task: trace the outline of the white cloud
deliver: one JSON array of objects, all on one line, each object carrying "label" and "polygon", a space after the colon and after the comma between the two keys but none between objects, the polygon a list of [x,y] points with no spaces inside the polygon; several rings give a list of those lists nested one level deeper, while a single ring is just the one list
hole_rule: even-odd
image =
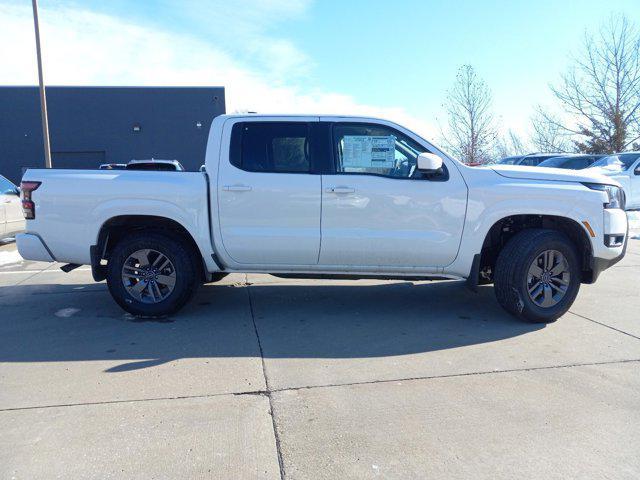
[{"label": "white cloud", "polygon": [[[328,92],[318,88],[304,88],[295,81],[297,71],[311,72],[314,64],[289,40],[269,36],[265,32],[270,18],[285,15],[302,15],[307,5],[306,1],[263,0],[254,14],[241,21],[247,26],[237,38],[239,43],[234,49],[243,49],[248,57],[261,56],[269,61],[244,63],[230,48],[197,36],[164,31],[154,26],[137,24],[119,17],[70,7],[48,8],[40,10],[45,79],[49,85],[140,85],[225,86],[228,111],[253,111],[275,113],[330,113],[378,116],[394,120],[427,136],[437,131],[428,124],[410,115],[403,109],[363,104],[348,95],[338,92]],[[28,6],[0,5],[0,81],[4,85],[37,84],[37,78],[32,13]],[[216,22],[224,22],[225,8],[240,8],[234,0],[219,10],[209,6],[210,11],[215,11]],[[198,14],[195,8],[188,16]],[[235,19],[235,28],[242,28]]]}]

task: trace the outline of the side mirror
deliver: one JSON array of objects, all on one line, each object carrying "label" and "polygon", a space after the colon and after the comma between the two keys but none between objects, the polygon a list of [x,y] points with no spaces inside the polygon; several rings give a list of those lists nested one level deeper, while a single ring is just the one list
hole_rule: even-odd
[{"label": "side mirror", "polygon": [[421,171],[428,172],[435,172],[441,169],[443,165],[442,159],[437,155],[430,153],[420,153],[417,158],[417,169]]}]

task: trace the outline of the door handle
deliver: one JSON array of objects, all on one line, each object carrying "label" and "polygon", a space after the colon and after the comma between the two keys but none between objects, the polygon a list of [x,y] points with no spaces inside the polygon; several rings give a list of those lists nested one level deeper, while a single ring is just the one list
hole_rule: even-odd
[{"label": "door handle", "polygon": [[336,187],[330,187],[326,189],[327,194],[328,193],[332,193],[341,194],[353,193],[355,192],[355,188],[343,186],[338,186]]},{"label": "door handle", "polygon": [[226,185],[222,187],[224,191],[234,191],[238,192],[243,191],[250,191],[252,188],[250,186],[244,185]]}]

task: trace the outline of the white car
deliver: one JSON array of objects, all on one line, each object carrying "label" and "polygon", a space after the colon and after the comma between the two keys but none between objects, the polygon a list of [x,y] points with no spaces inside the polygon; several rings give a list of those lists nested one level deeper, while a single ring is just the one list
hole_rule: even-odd
[{"label": "white car", "polygon": [[640,152],[628,152],[624,153],[620,153],[601,158],[592,164],[588,170],[597,173],[608,176],[621,184],[625,192],[627,209],[640,209]]},{"label": "white car", "polygon": [[112,296],[123,309],[138,316],[170,315],[185,304],[200,283],[214,281],[231,272],[261,272],[279,276],[348,278],[465,279],[472,290],[482,283],[494,283],[498,302],[509,312],[527,321],[548,322],[557,319],[571,306],[582,283],[594,282],[601,271],[619,261],[626,249],[628,227],[620,184],[605,176],[567,170],[512,166],[468,168],[413,132],[389,121],[371,118],[331,116],[226,115],[215,118],[209,134],[204,172],[175,172],[116,170],[27,170],[22,183],[23,204],[27,221],[27,232],[17,237],[18,250],[25,259],[68,262],[67,270],[81,264],[91,264],[95,281],[106,279]]},{"label": "white car", "polygon": [[0,239],[8,237],[12,237],[25,230],[25,221],[22,210],[19,189],[14,184],[0,174]]}]

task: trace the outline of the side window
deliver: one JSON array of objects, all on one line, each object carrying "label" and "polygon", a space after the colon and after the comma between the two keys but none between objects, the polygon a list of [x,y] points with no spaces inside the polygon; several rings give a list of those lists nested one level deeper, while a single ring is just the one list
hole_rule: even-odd
[{"label": "side window", "polygon": [[524,158],[520,165],[525,166],[536,166],[544,160],[536,157],[526,157],[528,158]]},{"label": "side window", "polygon": [[257,172],[292,173],[308,173],[310,169],[309,128],[307,123],[283,122],[244,122],[235,124],[232,131],[230,159],[233,165],[243,170]]},{"label": "side window", "polygon": [[15,187],[10,181],[6,179],[2,176],[0,176],[0,194],[11,194],[15,192]]},{"label": "side window", "polygon": [[391,128],[373,124],[338,124],[333,125],[333,142],[336,155],[336,172],[341,173],[350,173],[373,174],[397,178],[420,178],[416,168],[418,154],[428,151],[426,149],[403,134]]}]

